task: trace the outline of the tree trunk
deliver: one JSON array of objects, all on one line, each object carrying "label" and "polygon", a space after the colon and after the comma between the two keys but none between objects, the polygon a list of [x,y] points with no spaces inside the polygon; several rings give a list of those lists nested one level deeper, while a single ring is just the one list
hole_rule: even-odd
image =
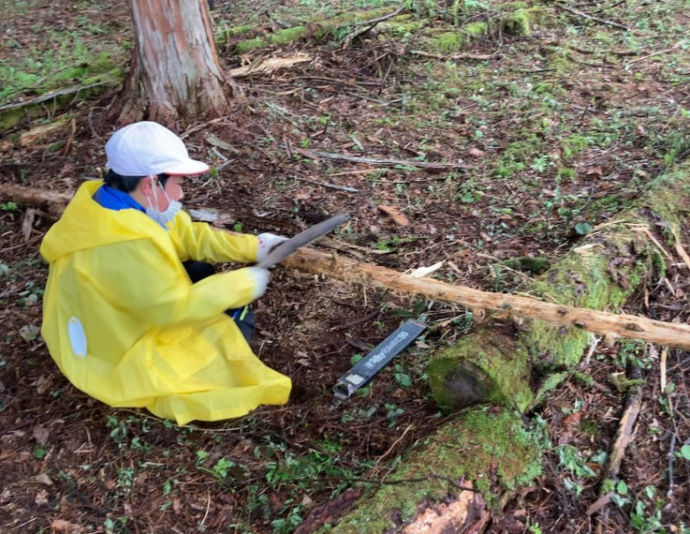
[{"label": "tree trunk", "polygon": [[230,89],[230,81],[223,72],[213,38],[209,13],[206,0],[130,0],[136,42],[129,75],[122,92],[119,122],[124,124],[145,118],[169,125],[178,118],[210,114],[221,114],[228,109],[226,90]]}]

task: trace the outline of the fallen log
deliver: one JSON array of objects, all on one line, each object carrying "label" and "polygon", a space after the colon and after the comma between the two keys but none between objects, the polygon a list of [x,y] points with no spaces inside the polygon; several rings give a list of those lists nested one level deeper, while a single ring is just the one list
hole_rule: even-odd
[{"label": "fallen log", "polygon": [[11,201],[21,205],[25,205],[41,209],[55,216],[59,216],[72,198],[71,194],[39,189],[20,185],[12,183],[0,183],[0,200],[7,202]]},{"label": "fallen log", "polygon": [[375,286],[401,292],[419,295],[431,300],[463,305],[476,311],[483,310],[514,317],[537,318],[553,324],[586,330],[615,339],[619,337],[643,340],[690,350],[690,325],[662,322],[638,316],[621,314],[563,305],[532,298],[483,291],[463,286],[453,285],[429,278],[413,278],[394,270],[337,256],[308,248],[302,248],[281,264],[287,267],[352,283]]}]

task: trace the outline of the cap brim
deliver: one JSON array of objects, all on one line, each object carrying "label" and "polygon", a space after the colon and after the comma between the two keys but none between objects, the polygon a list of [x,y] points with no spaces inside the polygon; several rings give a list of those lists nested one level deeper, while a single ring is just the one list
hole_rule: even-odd
[{"label": "cap brim", "polygon": [[210,169],[208,165],[198,160],[189,159],[178,163],[170,167],[166,167],[162,172],[172,176],[193,176],[207,173]]}]

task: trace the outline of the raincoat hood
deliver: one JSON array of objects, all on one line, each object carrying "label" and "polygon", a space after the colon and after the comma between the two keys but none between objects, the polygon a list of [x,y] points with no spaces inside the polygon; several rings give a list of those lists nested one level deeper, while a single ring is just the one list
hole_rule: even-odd
[{"label": "raincoat hood", "polygon": [[41,245],[40,252],[50,264],[61,257],[80,250],[140,239],[143,233],[154,239],[160,233],[160,239],[169,239],[164,229],[144,213],[135,209],[115,211],[103,207],[93,200],[93,195],[104,184],[101,179],[83,183],[57,223],[55,223],[47,233]]}]

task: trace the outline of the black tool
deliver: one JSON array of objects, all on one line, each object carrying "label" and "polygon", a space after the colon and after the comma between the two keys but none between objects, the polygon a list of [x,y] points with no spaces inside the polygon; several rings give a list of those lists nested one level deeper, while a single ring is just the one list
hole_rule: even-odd
[{"label": "black tool", "polygon": [[379,344],[361,360],[354,365],[348,372],[340,378],[334,387],[334,395],[341,400],[347,399],[358,389],[365,385],[386,365],[418,337],[427,327],[425,323],[418,320],[409,319]]},{"label": "black tool", "polygon": [[347,214],[339,214],[323,221],[303,231],[291,238],[284,241],[278,245],[261,261],[256,264],[256,267],[269,268],[279,263],[295,252],[299,248],[306,245],[324,235],[332,231],[340,225],[348,221],[351,217]]}]

